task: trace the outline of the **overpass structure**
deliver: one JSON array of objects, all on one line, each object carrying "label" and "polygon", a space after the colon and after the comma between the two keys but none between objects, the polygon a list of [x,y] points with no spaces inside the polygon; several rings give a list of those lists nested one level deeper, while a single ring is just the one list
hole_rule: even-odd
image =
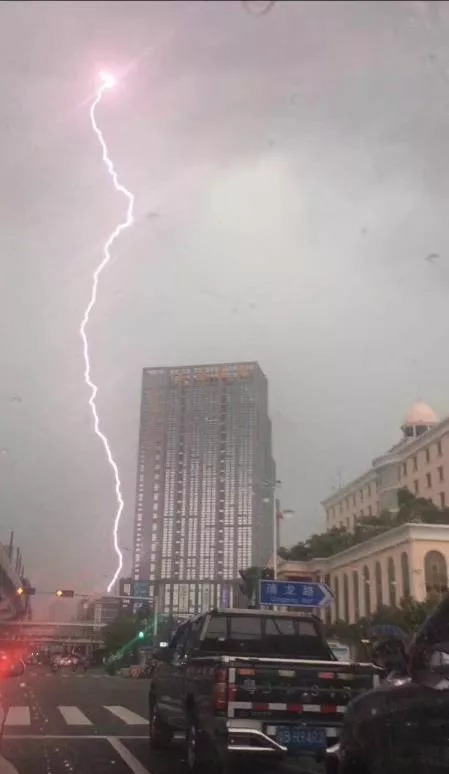
[{"label": "overpass structure", "polygon": [[22,586],[24,570],[21,554],[19,549],[14,549],[13,538],[13,533],[11,533],[11,538],[8,547],[0,543],[0,621],[22,615],[23,617],[27,612],[27,599],[17,596],[17,589]]},{"label": "overpass structure", "polygon": [[103,645],[102,630],[106,624],[79,622],[24,621],[23,621],[9,621],[0,624],[0,643],[13,641],[22,644],[50,644],[87,645],[99,647]]}]

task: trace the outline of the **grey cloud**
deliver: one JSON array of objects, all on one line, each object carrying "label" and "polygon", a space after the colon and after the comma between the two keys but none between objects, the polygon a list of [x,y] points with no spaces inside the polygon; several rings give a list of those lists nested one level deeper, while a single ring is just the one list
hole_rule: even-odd
[{"label": "grey cloud", "polygon": [[[441,413],[447,413],[447,301],[448,71],[447,38],[449,15],[446,4],[278,2],[267,14],[254,18],[238,3],[226,2],[5,3],[0,8],[0,83],[4,100],[0,124],[2,299],[0,318],[2,385],[2,497],[5,525],[14,522],[29,573],[38,585],[72,583],[85,589],[100,587],[114,566],[110,532],[115,507],[111,474],[93,430],[83,379],[78,328],[103,240],[123,212],[123,202],[111,192],[86,115],[99,68],[109,66],[124,76],[102,105],[99,117],[122,179],[136,194],[136,228],[121,239],[102,283],[89,331],[103,427],[108,430],[123,476],[126,504],[122,540],[129,545],[132,526],[141,368],[146,365],[258,358],[270,381],[275,447],[283,501],[301,516],[285,525],[285,542],[321,528],[319,504],[338,476],[351,477],[396,438],[403,413],[418,393]],[[436,252],[442,259],[424,260]]]}]

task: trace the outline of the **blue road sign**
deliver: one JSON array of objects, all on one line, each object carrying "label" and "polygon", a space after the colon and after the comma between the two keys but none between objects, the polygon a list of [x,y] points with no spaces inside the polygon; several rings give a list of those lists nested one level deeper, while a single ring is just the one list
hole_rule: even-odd
[{"label": "blue road sign", "polygon": [[333,595],[329,588],[324,584],[315,582],[297,582],[270,580],[260,580],[260,594],[259,598],[260,604],[267,605],[277,605],[295,607],[308,607],[315,608],[322,607],[329,604],[333,601]]},{"label": "blue road sign", "polygon": [[134,581],[133,590],[133,597],[149,597],[149,581]]}]

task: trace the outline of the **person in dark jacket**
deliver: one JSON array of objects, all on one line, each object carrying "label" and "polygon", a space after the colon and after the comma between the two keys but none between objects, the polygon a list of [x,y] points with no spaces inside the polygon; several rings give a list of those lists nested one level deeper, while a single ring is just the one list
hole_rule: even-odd
[{"label": "person in dark jacket", "polygon": [[376,643],[373,648],[372,655],[373,662],[384,670],[385,677],[390,681],[409,677],[409,673],[407,653],[403,642],[395,638],[387,638]]}]

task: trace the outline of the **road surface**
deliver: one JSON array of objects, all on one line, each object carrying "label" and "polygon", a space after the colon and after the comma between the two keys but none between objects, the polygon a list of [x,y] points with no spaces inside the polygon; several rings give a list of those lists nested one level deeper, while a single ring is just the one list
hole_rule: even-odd
[{"label": "road surface", "polygon": [[[148,728],[147,681],[108,676],[101,671],[76,674],[69,671],[55,674],[43,667],[29,667],[23,678],[2,682],[2,698],[9,709],[2,746],[2,756],[14,766],[12,770],[0,761],[0,774],[13,774],[15,770],[20,774],[181,774],[184,770],[182,739],[175,743],[170,753],[149,753],[147,737]],[[308,770],[290,760],[277,774],[304,774]],[[264,769],[265,774],[271,774],[269,769]]]}]

